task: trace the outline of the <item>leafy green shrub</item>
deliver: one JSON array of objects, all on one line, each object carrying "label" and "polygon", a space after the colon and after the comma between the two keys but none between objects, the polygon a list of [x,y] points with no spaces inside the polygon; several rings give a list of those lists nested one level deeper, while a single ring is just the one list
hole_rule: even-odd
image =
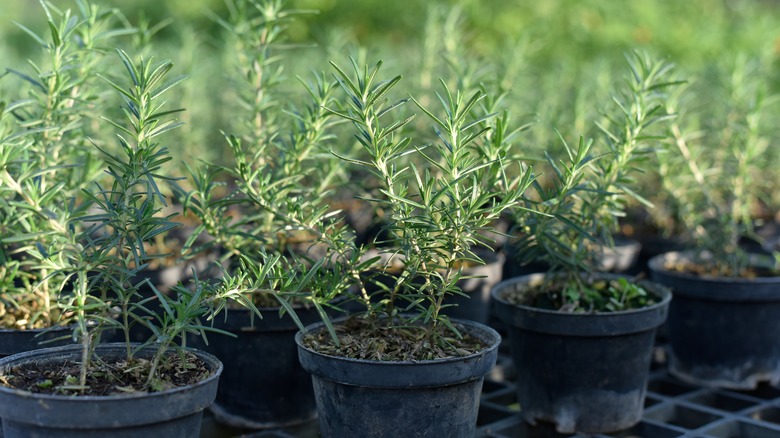
[{"label": "leafy green shrub", "polygon": [[47,56],[42,62],[29,60],[28,72],[9,68],[5,80],[16,79],[23,88],[17,99],[3,105],[0,142],[0,221],[3,225],[0,237],[0,262],[3,266],[0,282],[4,287],[2,291],[0,317],[5,327],[28,328],[49,327],[59,322],[62,314],[56,305],[57,296],[68,286],[68,275],[50,270],[42,263],[38,248],[53,245],[53,233],[63,232],[73,224],[58,221],[59,212],[83,197],[82,191],[99,178],[102,165],[92,142],[99,142],[101,124],[96,115],[107,99],[96,83],[96,73],[105,67],[104,55],[105,46],[131,31],[119,25],[116,11],[101,9],[86,2],[79,2],[78,12],[60,11],[48,2],[42,2],[48,21],[48,33],[39,35],[24,26],[18,25]]},{"label": "leafy green shrub", "polygon": [[575,148],[564,143],[568,156],[561,160],[547,154],[547,162],[553,174],[553,181],[548,187],[536,181],[525,209],[517,210],[515,252],[520,263],[543,262],[549,266],[550,280],[555,286],[546,285],[543,289],[558,290],[551,307],[580,312],[609,311],[642,306],[647,299],[644,292],[638,290],[626,292],[625,287],[639,288],[624,282],[608,288],[593,286],[593,275],[600,272],[600,261],[604,256],[605,250],[613,246],[613,234],[618,231],[618,219],[624,215],[628,201],[631,197],[647,204],[634,187],[636,174],[646,165],[659,141],[659,125],[673,116],[666,109],[666,90],[678,83],[668,79],[672,65],[654,60],[645,54],[635,53],[629,59],[630,74],[626,78],[626,87],[613,97],[615,111],[606,117],[606,124],[599,126],[602,133],[599,144],[604,149],[594,151],[594,140],[581,139]]},{"label": "leafy green shrub", "polygon": [[[721,67],[716,74],[717,80],[708,82],[708,92],[714,96],[713,102],[704,101],[719,108],[715,111],[700,106],[686,112],[670,128],[671,144],[657,154],[661,186],[670,204],[668,221],[677,225],[696,252],[695,262],[700,265],[697,269],[709,275],[730,276],[757,275],[751,268],[752,262],[741,240],[746,237],[760,240],[755,232],[756,211],[760,206],[773,203],[766,197],[775,190],[773,181],[765,176],[773,173],[770,146],[771,127],[767,123],[777,102],[777,95],[770,95],[766,81],[767,75],[759,61],[738,57],[729,64]],[[678,98],[697,102],[694,88]]]}]

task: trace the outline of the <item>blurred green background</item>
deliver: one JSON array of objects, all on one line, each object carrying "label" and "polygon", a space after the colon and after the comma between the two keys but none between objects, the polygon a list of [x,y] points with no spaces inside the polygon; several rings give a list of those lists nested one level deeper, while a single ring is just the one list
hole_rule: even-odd
[{"label": "blurred green background", "polygon": [[[434,3],[462,9],[467,39],[475,52],[485,56],[497,56],[506,42],[524,36],[540,46],[535,61],[553,62],[563,56],[584,60],[596,57],[615,57],[632,48],[650,47],[680,63],[697,64],[733,51],[759,52],[769,50],[777,57],[780,50],[780,7],[774,0],[661,0],[632,2],[593,0],[556,0],[534,1],[479,0],[443,1],[409,0],[394,2],[379,0],[290,0],[285,3],[288,9],[316,10],[317,14],[304,16],[289,28],[287,34],[294,42],[326,41],[337,36],[366,47],[393,47],[397,50],[421,44],[427,14]],[[205,10],[224,15],[226,10],[224,0],[143,0],[123,1],[111,0],[96,3],[118,7],[133,23],[143,16],[154,23],[173,18],[174,22],[158,35],[160,44],[173,41],[184,27],[196,29],[200,39],[207,41],[218,36],[220,29],[207,15]],[[33,28],[43,25],[44,16],[38,3],[32,0],[4,0],[0,23],[3,53],[14,58],[27,55],[31,41],[10,22],[16,21]],[[74,6],[72,0],[54,0],[53,4],[64,8]]]},{"label": "blurred green background", "polygon": [[[508,93],[503,104],[520,122],[533,121],[535,126],[523,138],[526,155],[537,155],[560,144],[553,128],[560,129],[568,140],[591,132],[610,93],[626,71],[625,54],[634,49],[643,49],[674,63],[700,96],[692,106],[710,110],[702,119],[718,116],[718,89],[735,65],[745,63],[772,95],[780,90],[778,62],[780,55],[780,3],[772,0],[655,0],[651,1],[557,0],[407,0],[394,2],[383,0],[289,0],[283,3],[287,9],[317,11],[297,16],[284,31],[284,39],[299,46],[281,52],[287,79],[314,71],[330,72],[329,59],[344,65],[348,55],[363,63],[385,62],[385,75],[404,74],[405,92],[425,99],[435,89],[438,76],[465,88],[489,81],[492,89]],[[148,54],[174,60],[177,72],[191,76],[177,95],[187,126],[174,134],[170,148],[177,159],[192,162],[197,158],[218,162],[225,158],[225,141],[220,131],[232,132],[243,115],[235,103],[235,51],[229,48],[229,38],[213,17],[228,17],[228,8],[223,0],[113,0],[94,3],[118,8],[129,25],[153,30],[157,23],[165,26],[146,34]],[[25,59],[39,60],[43,52],[15,22],[44,33],[46,16],[38,2],[30,0],[4,0],[0,14],[0,69],[11,67],[25,71]],[[20,88],[19,79],[8,76],[0,80],[0,100],[12,100]],[[281,88],[289,94],[285,102],[295,102],[305,93],[295,80],[286,80]],[[74,0],[52,0],[60,8],[76,8]],[[138,44],[138,36],[120,40],[128,49]],[[774,125],[766,133],[773,142],[778,136]]]}]

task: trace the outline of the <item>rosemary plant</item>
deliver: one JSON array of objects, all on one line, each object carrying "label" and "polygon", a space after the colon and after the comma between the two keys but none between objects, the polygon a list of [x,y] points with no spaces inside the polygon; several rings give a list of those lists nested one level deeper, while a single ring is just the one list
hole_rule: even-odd
[{"label": "rosemary plant", "polygon": [[240,78],[240,82],[236,81],[233,88],[237,93],[237,100],[242,111],[247,111],[250,116],[240,118],[246,122],[241,126],[231,127],[232,131],[239,129],[252,139],[251,148],[262,148],[271,139],[276,131],[276,119],[282,114],[280,110],[280,96],[274,92],[284,80],[282,59],[278,52],[292,47],[284,43],[284,32],[297,15],[312,12],[303,10],[292,10],[285,8],[283,0],[231,0],[226,2],[229,14],[226,20],[215,14],[211,16],[229,35],[234,47],[230,51],[231,61],[237,70],[236,79]]},{"label": "rosemary plant", "polygon": [[81,0],[75,13],[70,10],[61,11],[49,2],[40,2],[47,18],[48,32],[40,35],[21,24],[17,25],[38,44],[45,56],[42,61],[28,60],[30,72],[8,68],[6,79],[17,78],[27,87],[22,87],[23,96],[3,106],[0,163],[0,220],[3,224],[0,239],[1,268],[0,283],[4,285],[0,303],[0,323],[7,328],[39,328],[67,322],[55,304],[57,294],[66,287],[67,276],[50,271],[36,259],[37,250],[33,242],[46,246],[52,245],[51,226],[63,204],[71,203],[87,185],[99,175],[99,161],[88,139],[99,130],[100,125],[90,118],[105,97],[95,85],[95,72],[102,64],[105,44],[133,30],[117,26],[116,11],[103,9]]},{"label": "rosemary plant", "polygon": [[39,206],[41,197],[33,180],[36,172],[30,164],[29,151],[32,141],[29,137],[14,132],[15,125],[9,121],[13,107],[8,107],[4,101],[0,106],[0,232],[1,239],[0,254],[0,288],[3,292],[0,296],[0,315],[3,327],[14,328],[37,327],[39,318],[44,321],[42,325],[58,318],[52,314],[51,295],[45,292],[37,293],[36,285],[40,278],[32,267],[33,261],[25,256],[23,243],[27,238],[27,228],[37,233],[36,225],[40,222],[36,214],[39,210],[31,210],[16,200],[20,195],[26,195],[30,204]]},{"label": "rosemary plant", "polygon": [[[167,61],[157,64],[143,59],[135,65],[125,52],[117,50],[130,82],[128,86],[102,75],[107,84],[121,95],[125,103],[123,111],[130,126],[118,120],[105,119],[117,129],[120,151],[112,152],[98,147],[104,158],[108,184],[97,183],[82,191],[83,203],[72,201],[51,216],[49,234],[56,238],[55,244],[47,246],[37,242],[38,257],[47,268],[66,277],[70,291],[64,291],[58,303],[63,312],[75,315],[74,338],[79,339],[82,346],[81,370],[77,380],[58,389],[66,391],[87,391],[89,387],[87,378],[95,362],[93,358],[95,345],[106,328],[116,328],[124,334],[128,362],[133,363],[137,350],[154,344],[156,351],[151,360],[138,363],[146,374],[145,384],[136,390],[160,390],[163,386],[157,371],[161,361],[170,360],[168,350],[175,346],[178,339],[185,345],[184,333],[191,332],[201,333],[208,328],[199,324],[199,318],[220,307],[227,298],[243,299],[228,293],[218,293],[197,280],[192,290],[179,286],[174,297],[160,294],[147,278],[138,278],[150,261],[166,255],[149,252],[149,244],[153,238],[178,226],[170,217],[159,214],[166,201],[158,185],[163,181],[172,182],[172,178],[160,174],[160,168],[169,159],[167,148],[158,142],[161,135],[181,125],[169,117],[181,110],[166,110],[162,96],[183,80],[184,76],[165,78],[174,65]],[[143,345],[130,344],[129,329],[135,323],[144,324],[154,335]],[[146,308],[151,300],[158,300],[164,311],[161,316]],[[155,293],[155,297],[144,297],[138,292],[141,285],[148,285]]]},{"label": "rosemary plant", "polygon": [[[224,260],[242,255],[259,255],[261,250],[283,253],[290,251],[296,232],[303,231],[304,253],[308,251],[316,236],[311,235],[313,229],[320,227],[333,216],[324,198],[332,187],[333,180],[341,171],[326,154],[325,148],[332,135],[328,132],[335,120],[321,109],[332,100],[333,85],[316,74],[314,81],[305,84],[312,102],[300,110],[290,112],[291,126],[287,131],[278,131],[272,142],[258,146],[235,135],[227,137],[234,160],[233,165],[214,168],[204,167],[190,171],[194,190],[186,194],[181,193],[186,212],[192,212],[201,222],[185,246],[185,250],[193,254],[219,247],[224,251]],[[231,178],[237,192],[225,196],[223,178]],[[205,233],[214,239],[193,247],[196,236]]]},{"label": "rosemary plant", "polygon": [[618,231],[617,219],[623,216],[629,198],[648,203],[632,186],[636,173],[647,163],[656,146],[663,138],[659,136],[660,124],[674,116],[666,112],[666,91],[679,83],[668,79],[673,66],[652,59],[645,54],[635,53],[627,59],[631,71],[626,80],[626,88],[613,98],[617,111],[616,115],[606,117],[607,124],[601,125],[603,152],[594,151],[594,141],[581,138],[576,148],[563,142],[568,156],[559,161],[548,154],[547,161],[553,174],[552,187],[545,187],[536,180],[525,210],[518,210],[516,221],[518,225],[516,242],[519,261],[523,263],[542,261],[547,263],[552,274],[545,288],[556,292],[540,298],[551,301],[543,305],[572,312],[614,311],[644,306],[651,298],[640,287],[624,281],[613,284],[593,282],[593,274],[599,272],[599,262],[605,249],[613,245],[612,234]]},{"label": "rosemary plant", "polygon": [[[352,284],[349,269],[345,269],[348,263],[334,264],[331,259],[322,258],[311,264],[293,255],[284,256],[278,253],[263,253],[253,257],[241,257],[236,268],[231,270],[224,270],[218,289],[223,293],[242,295],[250,303],[261,303],[267,307],[279,307],[280,315],[287,314],[299,328],[303,328],[303,324],[297,315],[296,306],[310,306],[315,308],[322,318],[327,320],[329,308],[342,313],[337,296]],[[267,305],[271,299],[276,299],[276,306]],[[352,266],[358,266],[357,260]],[[227,318],[227,311],[223,317]]]},{"label": "rosemary plant", "polygon": [[[279,86],[283,80],[279,58],[271,54],[280,47],[282,32],[293,16],[302,11],[286,11],[278,1],[231,2],[231,19],[218,21],[233,34],[238,46],[239,70],[244,81],[239,88],[243,104],[252,116],[250,125],[238,127],[241,133],[226,135],[233,161],[223,166],[212,165],[190,170],[193,191],[179,193],[187,213],[192,213],[200,222],[192,236],[185,244],[185,253],[189,256],[211,250],[221,251],[228,279],[245,277],[252,272],[240,268],[253,264],[275,266],[280,255],[312,267],[322,258],[341,257],[351,258],[354,252],[343,245],[346,228],[336,220],[337,212],[330,211],[327,198],[336,182],[342,180],[344,173],[327,149],[333,137],[332,130],[339,121],[324,109],[332,103],[335,83],[315,73],[309,81],[301,79],[308,101],[298,105],[292,104],[281,110]],[[263,306],[278,306],[278,301],[269,294],[253,294],[256,304]],[[211,237],[204,244],[196,244],[196,238],[203,235]],[[325,288],[315,288],[330,296]],[[259,289],[272,290],[267,286]]]},{"label": "rosemary plant", "polygon": [[[203,169],[191,172],[195,190],[183,195],[185,211],[194,213],[201,222],[186,247],[193,253],[216,249],[224,252],[220,290],[243,294],[259,307],[280,307],[299,323],[292,307],[296,305],[313,305],[324,317],[327,308],[335,307],[334,300],[359,277],[361,268],[360,253],[348,228],[339,218],[337,211],[331,211],[327,201],[336,173],[342,172],[331,155],[325,150],[331,138],[330,129],[337,121],[324,108],[332,102],[333,83],[327,82],[318,74],[312,82],[304,83],[312,102],[300,110],[289,112],[292,127],[287,131],[281,132],[272,144],[251,153],[237,136],[228,136],[235,162],[230,168],[226,166],[214,171]],[[215,180],[218,175],[228,175],[237,191],[226,196],[219,196],[219,191],[225,184]],[[201,245],[192,246],[198,233],[213,237]]]},{"label": "rosemary plant", "polygon": [[[434,125],[437,141],[427,145],[413,145],[413,139],[403,135],[404,128],[414,116],[392,120],[391,116],[409,100],[389,101],[388,94],[401,80],[400,75],[384,82],[378,79],[381,62],[370,68],[361,69],[353,59],[351,75],[333,63],[339,83],[346,94],[342,108],[330,110],[333,114],[352,123],[356,130],[356,137],[368,158],[364,159],[341,156],[342,160],[368,172],[381,182],[380,196],[368,200],[383,206],[388,215],[392,244],[387,251],[402,261],[403,268],[392,284],[377,294],[357,294],[358,299],[363,303],[369,324],[407,327],[411,324],[422,323],[423,330],[410,354],[432,359],[442,347],[449,354],[458,354],[446,347],[447,332],[460,333],[442,312],[451,296],[460,292],[457,283],[466,264],[483,263],[473,250],[487,244],[482,231],[506,209],[517,205],[523,192],[531,182],[531,171],[523,170],[517,178],[507,179],[505,170],[508,166],[498,153],[495,161],[486,161],[477,148],[477,141],[483,138],[488,128],[480,126],[494,116],[473,117],[479,103],[485,96],[480,90],[469,95],[451,91],[442,80],[442,94],[437,94],[441,107],[440,112],[430,110],[411,98]],[[423,351],[423,345],[435,345],[431,351]],[[495,143],[481,142],[483,146]]]},{"label": "rosemary plant", "polygon": [[[668,148],[660,150],[657,155],[661,185],[668,198],[673,198],[672,221],[681,227],[695,249],[697,267],[683,267],[702,273],[720,276],[748,276],[757,275],[748,253],[740,243],[744,237],[760,240],[754,231],[754,212],[765,193],[771,190],[761,183],[762,166],[768,155],[769,142],[766,123],[770,107],[777,102],[777,96],[768,95],[767,86],[757,64],[738,56],[731,66],[722,69],[720,86],[715,89],[721,111],[713,111],[710,118],[700,121],[705,116],[693,111],[687,112],[668,128],[673,141]],[[713,153],[710,143],[719,146]],[[691,99],[689,93],[678,99]]]},{"label": "rosemary plant", "polygon": [[233,160],[222,166],[208,165],[190,170],[193,191],[179,193],[185,213],[194,215],[199,223],[184,249],[186,258],[208,251],[221,252],[221,280],[217,285],[219,293],[238,294],[254,306],[265,308],[278,307],[302,327],[294,309],[298,306],[313,306],[325,318],[329,308],[337,307],[333,300],[359,276],[359,254],[345,226],[328,202],[331,191],[338,181],[343,181],[344,171],[328,149],[333,137],[333,128],[339,121],[324,109],[332,104],[336,82],[314,73],[309,80],[300,79],[308,100],[301,104],[286,105],[282,108],[279,88],[283,80],[280,59],[272,53],[280,47],[282,32],[295,12],[282,9],[279,1],[231,2],[231,20],[219,21],[235,38],[242,82],[238,84],[242,104],[252,116],[248,125],[232,127],[240,132],[226,136]]}]

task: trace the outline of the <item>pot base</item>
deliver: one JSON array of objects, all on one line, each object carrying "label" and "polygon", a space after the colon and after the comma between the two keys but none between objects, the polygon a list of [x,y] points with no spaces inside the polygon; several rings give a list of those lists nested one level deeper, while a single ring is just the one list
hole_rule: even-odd
[{"label": "pot base", "polygon": [[[520,411],[524,420],[534,426],[539,422],[546,422],[554,424],[556,432],[563,434],[573,434],[577,432],[589,434],[602,434],[622,430],[635,424],[641,420],[646,391],[642,388],[636,390],[625,392],[602,390],[581,391],[562,398],[556,401],[555,405],[546,409],[536,410],[531,407]],[[588,406],[595,408],[596,413],[589,411]]]},{"label": "pot base", "polygon": [[669,373],[682,381],[699,386],[739,390],[756,390],[763,382],[773,386],[780,384],[780,362],[774,370],[766,370],[758,371],[754,363],[747,363],[742,366],[733,367],[715,366],[704,364],[685,366],[670,350],[669,355]]}]

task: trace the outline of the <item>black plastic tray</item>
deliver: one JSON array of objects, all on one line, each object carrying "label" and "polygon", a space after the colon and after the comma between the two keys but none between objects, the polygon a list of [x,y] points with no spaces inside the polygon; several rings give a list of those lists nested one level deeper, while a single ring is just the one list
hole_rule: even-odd
[{"label": "black plastic tray", "polygon": [[[657,347],[656,361],[649,381],[643,420],[631,429],[612,434],[589,436],[593,438],[670,438],[674,437],[697,438],[780,438],[780,388],[764,385],[753,391],[738,391],[704,388],[681,382],[668,374],[663,365],[664,347]],[[478,422],[477,437],[512,438],[554,438],[580,436],[558,434],[550,424],[528,425],[520,418],[513,381],[511,360],[505,355],[501,355],[494,371],[486,378],[483,388]],[[319,436],[316,422],[282,430],[250,431],[230,430],[216,423],[210,415],[205,414],[201,438],[246,437],[313,438]]]},{"label": "black plastic tray", "polygon": [[[618,433],[602,435],[590,435],[594,438],[622,438],[633,437],[656,438],[678,437],[703,438],[780,438],[780,389],[766,385],[752,391],[738,391],[704,388],[684,383],[670,376],[662,366],[652,372],[648,387],[643,420],[636,426]],[[484,384],[477,437],[524,438],[556,438],[573,436],[556,433],[551,425],[540,424],[534,427],[525,424],[519,416],[519,411],[511,378],[491,378]],[[494,374],[511,369],[511,365],[499,363]]]}]

